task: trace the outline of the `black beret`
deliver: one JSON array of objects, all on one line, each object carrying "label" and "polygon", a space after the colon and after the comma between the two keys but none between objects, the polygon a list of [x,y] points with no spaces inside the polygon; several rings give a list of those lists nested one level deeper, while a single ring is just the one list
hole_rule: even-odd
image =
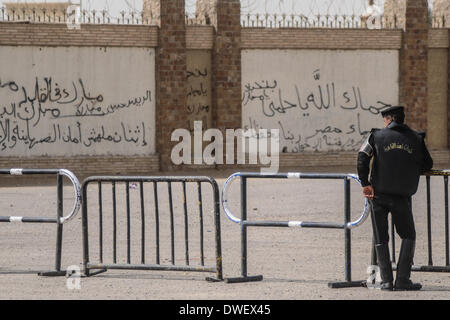
[{"label": "black beret", "polygon": [[400,112],[404,112],[404,107],[402,106],[392,106],[388,107],[382,111],[381,110],[381,115],[384,117],[388,115],[391,115]]}]

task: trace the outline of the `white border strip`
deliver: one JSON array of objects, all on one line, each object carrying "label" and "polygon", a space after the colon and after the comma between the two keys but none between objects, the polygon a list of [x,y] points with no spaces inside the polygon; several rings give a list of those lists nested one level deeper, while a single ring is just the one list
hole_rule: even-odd
[{"label": "white border strip", "polygon": [[14,169],[11,169],[10,171],[10,175],[22,175],[23,173],[23,169],[19,169],[18,168]]},{"label": "white border strip", "polygon": [[288,227],[302,227],[303,222],[301,221],[289,221],[288,223]]}]

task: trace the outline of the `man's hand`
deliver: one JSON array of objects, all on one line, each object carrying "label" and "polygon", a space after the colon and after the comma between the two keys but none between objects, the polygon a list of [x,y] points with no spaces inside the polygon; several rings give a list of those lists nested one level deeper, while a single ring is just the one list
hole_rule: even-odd
[{"label": "man's hand", "polygon": [[371,200],[373,200],[374,196],[374,191],[373,187],[369,185],[370,186],[363,187],[363,196]]}]

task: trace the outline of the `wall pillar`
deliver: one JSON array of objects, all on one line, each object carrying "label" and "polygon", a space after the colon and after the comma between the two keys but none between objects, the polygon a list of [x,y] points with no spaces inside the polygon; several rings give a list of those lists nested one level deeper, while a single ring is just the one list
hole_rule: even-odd
[{"label": "wall pillar", "polygon": [[428,54],[428,86],[427,137],[427,144],[429,149],[436,150],[444,150],[448,148],[448,59],[448,52],[449,48],[448,41],[448,30],[439,30],[435,29],[430,35],[430,41],[434,37],[440,39],[442,33],[442,41],[430,43]]},{"label": "wall pillar", "polygon": [[241,37],[240,14],[240,0],[217,0],[216,7],[217,21],[215,42],[213,52],[213,83],[214,99],[215,103],[213,116],[215,120],[215,127],[223,131],[226,129],[236,129],[241,127]]},{"label": "wall pillar", "polygon": [[[450,28],[450,2],[447,0],[433,0],[433,12],[434,22],[435,26],[440,27]],[[448,66],[447,77],[448,81],[447,82],[448,86],[447,97],[448,100],[447,105],[447,115],[448,119],[447,126],[448,130],[447,135],[447,139],[448,147],[450,147],[450,48],[449,46],[447,57],[448,55],[448,59],[447,68]],[[450,45],[450,29],[447,29],[448,35],[449,43]]]},{"label": "wall pillar", "polygon": [[173,147],[178,142],[171,142],[171,135],[174,130],[180,128],[186,128],[186,100],[187,88],[186,73],[187,67],[186,44],[185,7],[185,0],[164,0],[160,2],[160,21],[159,44],[157,56],[157,88],[156,135],[158,152],[160,153],[161,170],[170,170],[181,169],[180,167],[173,164],[171,160],[171,151]]},{"label": "wall pillar", "polygon": [[428,0],[386,0],[384,8],[384,16],[391,21],[395,20],[397,27],[404,30],[403,35],[402,47],[400,51],[400,72],[399,83],[400,95],[399,99],[401,104],[405,105],[407,113],[407,122],[413,129],[425,131],[427,126],[427,96],[428,92],[427,88],[428,50],[428,33],[429,29],[428,12]]},{"label": "wall pillar", "polygon": [[428,79],[428,33],[429,29],[428,16],[428,5],[427,0],[406,0],[404,33],[402,47],[400,54],[400,100],[401,104],[405,105],[407,112],[407,122],[414,130],[426,131],[427,127],[428,93],[427,83]]},{"label": "wall pillar", "polygon": [[448,134],[447,141],[449,149],[450,147],[450,29],[448,29],[449,42],[448,61],[447,67],[448,67],[448,82],[447,100],[448,98],[447,109],[448,122],[447,126]]}]

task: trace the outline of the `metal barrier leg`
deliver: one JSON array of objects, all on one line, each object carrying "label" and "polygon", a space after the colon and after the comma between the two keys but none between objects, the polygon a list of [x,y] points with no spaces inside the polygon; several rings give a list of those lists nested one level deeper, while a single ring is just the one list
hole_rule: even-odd
[{"label": "metal barrier leg", "polygon": [[57,223],[56,221],[57,229],[55,263],[55,271],[43,272],[37,274],[40,276],[52,277],[61,276],[65,276],[67,272],[61,270],[62,249],[62,245],[63,225],[61,219],[63,216],[63,184],[62,177],[59,173],[57,176]]},{"label": "metal barrier leg", "polygon": [[448,197],[448,176],[444,176],[444,185],[445,213],[445,256],[446,266],[450,266],[449,247],[449,218]]},{"label": "metal barrier leg", "polygon": [[263,281],[263,275],[252,276],[248,276],[247,271],[247,256],[248,258],[247,249],[247,227],[244,222],[247,220],[247,180],[245,177],[241,177],[241,239],[241,272],[242,276],[234,278],[226,278],[225,281],[227,283],[239,283],[246,282]]},{"label": "metal barrier leg", "polygon": [[428,176],[426,177],[427,201],[427,225],[428,245],[428,265],[431,266],[433,265],[432,256],[432,240],[431,219],[431,192],[430,177]]},{"label": "metal barrier leg", "polygon": [[[391,250],[392,250],[391,254],[392,258],[391,257],[392,263],[393,263],[397,262],[396,261],[395,236],[395,228],[392,217],[391,218],[390,224],[391,228]],[[389,224],[389,221],[388,222]]]},{"label": "metal barrier leg", "polygon": [[[94,271],[90,271],[87,267],[89,259],[89,246],[88,229],[87,206],[87,190],[83,187],[82,194],[82,200],[83,198],[82,205],[83,208],[82,213],[82,230],[83,252],[83,272],[82,276],[85,277],[93,276],[107,271],[108,270],[104,269]],[[113,190],[115,191],[115,185],[113,185]],[[115,193],[114,192],[113,196],[115,201]],[[115,255],[115,246],[114,247],[114,257]],[[115,206],[115,202],[114,200],[114,208]],[[115,239],[113,244],[115,245]],[[101,198],[98,199],[101,201]]]},{"label": "metal barrier leg", "polygon": [[[340,288],[361,287],[365,285],[365,281],[352,281],[351,278],[351,231],[348,227],[344,229],[345,237],[345,282],[332,282],[327,285],[331,288]],[[347,177],[344,180],[344,186],[345,198],[344,202],[345,218],[345,226],[351,221],[351,210],[350,187],[350,181]]]},{"label": "metal barrier leg", "polygon": [[175,253],[174,226],[174,213],[173,209],[172,192],[172,187],[171,182],[168,182],[168,194],[169,198],[170,218],[170,223],[171,243],[171,261],[174,266],[175,263]]},{"label": "metal barrier leg", "polygon": [[155,230],[156,246],[155,251],[156,249],[156,264],[160,264],[160,243],[159,222],[159,211],[157,182],[153,182],[154,199],[155,215]]},{"label": "metal barrier leg", "polygon": [[381,282],[379,268],[377,260],[377,256],[375,247],[376,243],[375,238],[374,236],[372,240],[371,257],[371,261],[369,266],[366,272],[370,275],[366,281],[366,287],[369,288],[377,288],[378,285],[379,287],[379,282]]},{"label": "metal barrier leg", "polygon": [[[215,227],[216,254],[216,278],[208,277],[207,276],[206,281],[215,282],[220,282],[224,280],[223,277],[222,251],[221,242],[220,214],[220,200],[219,190],[216,182],[213,186],[215,197],[215,213],[216,213],[214,217]],[[201,185],[199,182],[198,185],[200,213],[202,212],[201,206],[202,200],[201,189]],[[203,222],[202,213],[201,215],[201,219]],[[202,256],[203,254],[203,248],[202,250]],[[203,240],[203,235],[202,238]]]}]

